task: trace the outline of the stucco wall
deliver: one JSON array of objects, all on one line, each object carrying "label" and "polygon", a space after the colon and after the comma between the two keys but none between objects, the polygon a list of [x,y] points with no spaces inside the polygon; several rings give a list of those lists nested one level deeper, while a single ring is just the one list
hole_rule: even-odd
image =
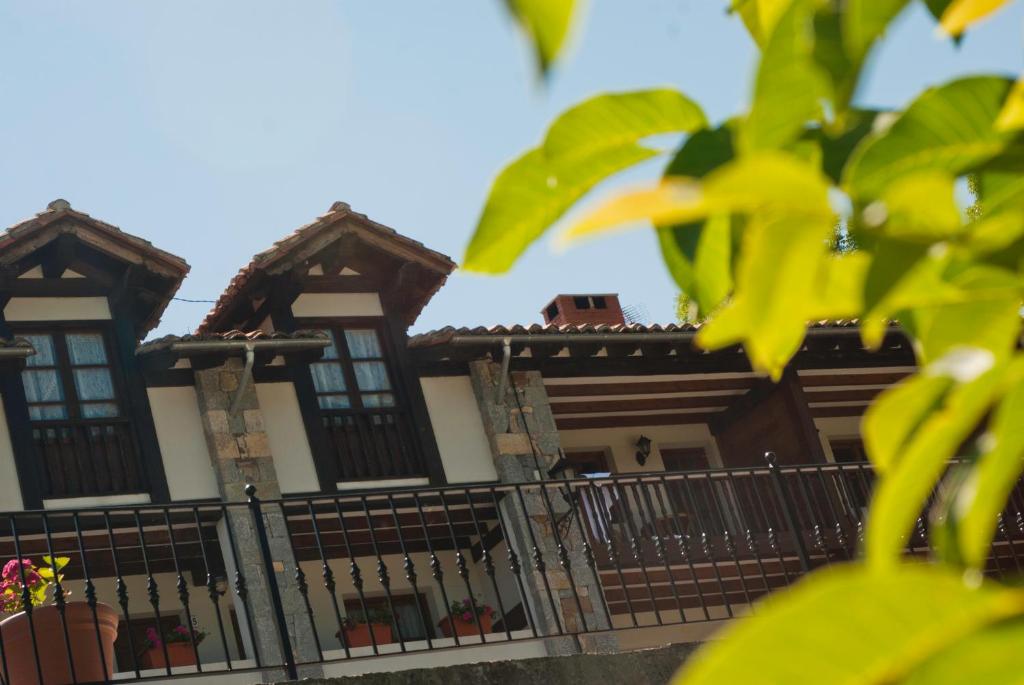
[{"label": "stucco wall", "polygon": [[281,492],[286,494],[318,491],[320,488],[308,439],[293,384],[289,382],[275,383],[261,383],[256,385],[256,393],[262,413]]},{"label": "stucco wall", "polygon": [[301,293],[292,305],[293,315],[297,317],[328,317],[351,316],[383,316],[383,311],[379,297],[376,293]]},{"label": "stucco wall", "polygon": [[497,479],[488,439],[480,416],[480,412],[469,376],[421,378],[421,385],[446,477],[449,483],[492,481]]},{"label": "stucco wall", "polygon": [[830,461],[834,461],[830,440],[840,438],[856,438],[861,436],[860,428],[862,417],[856,416],[849,417],[827,417],[814,419],[826,458]]},{"label": "stucco wall", "polygon": [[4,316],[8,322],[23,322],[61,320],[105,320],[111,318],[107,297],[13,297],[4,308]]},{"label": "stucco wall", "polygon": [[204,498],[217,498],[219,494],[206,443],[199,413],[197,396],[193,386],[180,387],[154,387],[147,390],[171,499],[178,500]]},{"label": "stucco wall", "polygon": [[[664,470],[659,448],[704,447],[712,467],[721,466],[721,459],[715,440],[706,424],[680,424],[682,425],[625,427],[560,431],[560,438],[563,449],[595,449],[608,448],[611,454],[610,465],[614,472],[623,473]],[[639,465],[635,458],[637,440],[642,434],[652,440],[652,451],[644,466]]]},{"label": "stucco wall", "polygon": [[[14,458],[14,453],[4,413],[0,412],[0,511],[20,510],[24,508]],[[2,400],[0,400],[0,409],[2,409]]]}]

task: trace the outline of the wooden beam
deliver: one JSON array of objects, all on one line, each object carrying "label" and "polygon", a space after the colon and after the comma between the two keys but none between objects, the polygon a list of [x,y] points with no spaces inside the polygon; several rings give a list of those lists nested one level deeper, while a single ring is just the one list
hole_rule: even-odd
[{"label": "wooden beam", "polygon": [[755,377],[728,377],[716,379],[707,378],[666,381],[650,381],[574,384],[544,384],[549,397],[584,397],[606,395],[656,394],[724,390],[748,390],[758,381]]},{"label": "wooden beam", "polygon": [[837,369],[835,374],[803,374],[799,376],[800,382],[805,388],[812,388],[824,386],[878,385],[887,385],[894,384],[908,377],[912,373],[907,371],[863,373],[844,373]]},{"label": "wooden beam", "polygon": [[811,406],[809,410],[812,417],[816,418],[835,417],[855,417],[862,416],[866,410],[868,405],[865,404],[861,405],[852,405],[819,407]]},{"label": "wooden beam", "polygon": [[630,415],[566,418],[556,419],[556,425],[559,430],[574,430],[598,428],[694,424],[708,423],[716,416],[718,412],[694,412],[686,413]]},{"label": "wooden beam", "polygon": [[554,415],[642,411],[653,411],[679,409],[704,408],[725,408],[735,399],[736,395],[703,395],[701,396],[653,398],[645,399],[596,401],[559,402],[551,403],[551,408]]},{"label": "wooden beam", "polygon": [[882,390],[873,388],[863,389],[850,388],[852,389],[824,390],[812,388],[808,389],[806,387],[804,391],[808,401],[812,403],[818,402],[863,401],[872,401]]}]

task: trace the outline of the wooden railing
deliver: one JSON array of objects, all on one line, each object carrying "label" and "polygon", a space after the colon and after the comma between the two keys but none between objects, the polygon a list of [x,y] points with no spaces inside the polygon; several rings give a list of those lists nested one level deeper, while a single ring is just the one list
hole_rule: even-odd
[{"label": "wooden railing", "polygon": [[106,419],[54,420],[32,422],[34,444],[42,480],[42,494],[44,498],[53,498],[137,493],[146,491],[146,480],[138,461],[138,453],[129,421],[125,419]]},{"label": "wooden railing", "polygon": [[336,410],[323,410],[322,415],[339,478],[346,481],[397,478],[422,477],[426,475],[422,457],[408,415],[399,407]]}]

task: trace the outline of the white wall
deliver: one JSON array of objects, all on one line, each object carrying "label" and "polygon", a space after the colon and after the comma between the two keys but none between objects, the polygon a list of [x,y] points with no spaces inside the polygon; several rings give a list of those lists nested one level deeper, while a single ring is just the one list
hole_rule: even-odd
[{"label": "white wall", "polygon": [[[6,421],[5,414],[0,413],[0,511],[22,510],[24,508],[14,458],[14,453]],[[0,410],[2,410],[2,400],[0,400]]]},{"label": "white wall", "polygon": [[219,497],[215,474],[212,466],[199,412],[197,395],[194,386],[180,387],[156,387],[147,389],[171,499],[176,500]]},{"label": "white wall", "polygon": [[13,297],[4,309],[4,316],[8,322],[23,322],[61,320],[102,320],[111,319],[108,301],[106,297]]},{"label": "white wall", "polygon": [[849,417],[831,417],[815,418],[814,423],[818,430],[818,434],[826,457],[828,461],[834,461],[830,440],[835,439],[842,439],[859,438],[861,434],[860,429],[862,417],[857,416]]},{"label": "white wall", "polygon": [[313,458],[294,387],[291,382],[259,383],[255,385],[258,401],[261,408],[279,483],[282,493],[299,493],[320,491],[320,487],[315,468]]},{"label": "white wall", "polygon": [[[562,449],[594,449],[609,448],[611,455],[610,468],[619,473],[664,470],[660,448],[703,447],[712,467],[721,466],[722,462],[715,440],[706,424],[683,424],[679,425],[624,427],[559,431]],[[639,465],[635,458],[636,448],[635,443],[641,434],[652,440],[652,450],[644,466]]]},{"label": "white wall", "polygon": [[488,439],[480,416],[479,409],[469,376],[429,377],[421,379],[421,385],[448,483],[495,481],[497,477]]},{"label": "white wall", "polygon": [[292,305],[293,315],[297,317],[331,317],[354,316],[383,316],[383,310],[377,293],[301,293]]}]

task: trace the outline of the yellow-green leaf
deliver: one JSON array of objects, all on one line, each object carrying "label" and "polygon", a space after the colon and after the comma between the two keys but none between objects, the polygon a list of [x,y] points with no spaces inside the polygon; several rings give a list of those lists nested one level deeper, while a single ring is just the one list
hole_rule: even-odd
[{"label": "yellow-green leaf", "polygon": [[873,44],[883,33],[891,21],[909,4],[909,0],[847,0],[845,13],[842,17],[843,37],[849,55],[855,60],[861,60]]},{"label": "yellow-green leaf", "polygon": [[599,95],[591,98],[567,110],[554,121],[548,131],[543,146],[544,152],[549,162],[557,164],[580,158],[589,158],[605,150],[640,141],[644,137],[666,133],[688,133],[704,128],[707,122],[701,108],[689,98],[674,89],[649,90]]},{"label": "yellow-green leaf", "polygon": [[732,291],[732,222],[728,214],[713,215],[704,222],[672,227],[658,228],[659,241],[665,263],[680,289],[695,301],[701,316],[705,316],[715,309]]},{"label": "yellow-green leaf", "polygon": [[996,120],[995,125],[996,129],[1000,131],[1012,131],[1024,128],[1024,78],[1017,81],[1007,98],[1005,103]]},{"label": "yellow-green leaf", "polygon": [[1001,8],[1009,0],[954,0],[942,15],[941,28],[950,35],[957,36],[964,32],[968,27]]},{"label": "yellow-green leaf", "polygon": [[[954,178],[944,171],[926,170],[903,176],[895,180],[883,193],[880,204],[873,207],[884,210],[885,220],[883,230],[887,235],[897,238],[930,242],[949,237],[959,232],[962,225],[961,213],[954,198]],[[865,210],[865,222],[870,213]]]},{"label": "yellow-green leaf", "polygon": [[[992,355],[984,350],[956,350],[926,369],[923,373],[960,374],[964,381],[951,389],[944,397],[942,405],[921,422],[914,434],[904,445],[900,457],[878,481],[871,504],[865,538],[865,549],[868,562],[876,567],[891,567],[899,562],[904,546],[927,499],[950,459],[975,428],[997,397],[1002,385],[1002,367],[991,367]],[[988,370],[973,376],[987,366]]]},{"label": "yellow-green leaf", "polygon": [[763,44],[772,33],[776,24],[793,0],[733,0],[732,9],[739,14],[751,35],[758,44]]},{"label": "yellow-green leaf", "polygon": [[1010,387],[996,410],[988,431],[988,437],[981,441],[987,449],[971,472],[965,485],[959,490],[956,504],[957,528],[961,556],[967,563],[977,568],[982,568],[988,556],[994,533],[997,515],[1001,512],[1024,467],[1024,431],[1021,426],[1024,415],[1024,360],[1018,359],[1006,380]]},{"label": "yellow-green leaf", "polygon": [[575,0],[506,0],[506,5],[532,42],[540,71],[545,74],[562,51],[570,31],[577,4]]},{"label": "yellow-green leaf", "polygon": [[657,152],[634,144],[602,152],[592,163],[559,167],[549,165],[541,149],[531,150],[504,169],[493,184],[486,204],[463,260],[463,268],[470,271],[497,273],[506,272],[525,250],[571,207],[579,199],[608,176],[654,156]]},{"label": "yellow-green leaf", "polygon": [[874,573],[861,565],[840,565],[812,574],[789,589],[776,592],[749,617],[732,622],[720,632],[721,639],[709,640],[674,676],[672,685],[717,685],[739,683],[775,683],[789,685],[853,684],[876,685],[898,682],[916,666],[982,628],[1024,612],[1024,592],[992,584],[969,587],[958,573],[936,566],[902,564],[885,573]]},{"label": "yellow-green leaf", "polygon": [[618,194],[586,213],[563,233],[562,240],[569,241],[588,236],[629,223],[649,220],[657,226],[701,220],[710,214],[723,212],[765,215],[769,218],[783,216],[820,219],[828,219],[833,215],[828,199],[828,183],[814,167],[781,153],[763,153],[739,159],[723,166],[707,176],[703,183],[688,179],[668,178],[658,185]]},{"label": "yellow-green leaf", "polygon": [[864,283],[871,261],[870,256],[862,251],[855,251],[850,253],[829,255],[826,260],[824,271],[825,280],[821,288],[815,295],[816,304],[809,317],[813,320],[851,318],[859,316],[863,311],[863,301]]},{"label": "yellow-green leaf", "polygon": [[814,45],[813,4],[807,0],[797,0],[782,14],[765,46],[758,69],[751,109],[740,130],[739,141],[743,152],[783,148],[803,132],[808,123],[822,120],[823,104],[830,96],[830,87],[827,75],[816,63],[812,56]]},{"label": "yellow-green leaf", "polygon": [[734,296],[721,312],[712,317],[698,332],[697,344],[707,349],[716,349],[741,342],[753,367],[778,379],[803,339],[808,321],[815,310],[816,296],[826,279],[829,258],[826,241],[833,228],[829,219],[789,216],[770,218],[766,213],[751,215],[744,232],[738,264]]},{"label": "yellow-green leaf", "polygon": [[900,685],[1024,685],[1024,670],[1021,666],[1021,647],[1024,643],[1024,621],[1016,618],[976,631],[937,653],[916,668]]},{"label": "yellow-green leaf", "polygon": [[953,380],[947,376],[917,374],[882,392],[867,409],[862,424],[862,434],[864,445],[876,471],[881,474],[889,472],[900,457],[906,444],[920,426],[940,405],[946,393],[953,386]]},{"label": "yellow-green leaf", "polygon": [[994,124],[1011,85],[1008,79],[984,76],[964,78],[926,91],[916,99],[889,129],[866,138],[855,150],[845,170],[843,183],[852,196],[866,200],[874,199],[881,195],[891,183],[907,174],[928,170],[944,172],[954,176],[970,171],[1004,151],[1011,137],[994,129]]},{"label": "yellow-green leaf", "polygon": [[611,175],[653,156],[658,152],[637,144],[641,139],[655,134],[671,132],[687,133],[704,125],[705,121],[699,108],[676,91],[658,89],[596,96],[568,110],[553,123],[542,146],[525,154],[503,170],[492,186],[487,202],[465,256],[463,266],[468,270],[495,273],[506,271],[522,253],[588,191]]}]

